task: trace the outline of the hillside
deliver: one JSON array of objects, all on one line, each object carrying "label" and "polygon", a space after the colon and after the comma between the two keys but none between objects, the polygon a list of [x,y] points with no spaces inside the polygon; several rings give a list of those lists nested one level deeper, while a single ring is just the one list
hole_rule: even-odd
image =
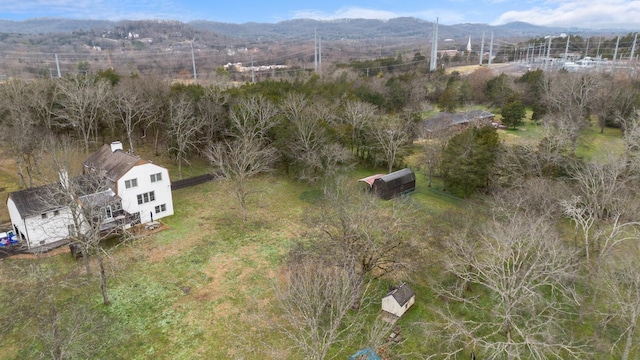
[{"label": "hillside", "polygon": [[[382,37],[395,38],[429,38],[433,28],[433,22],[410,17],[403,17],[387,20],[365,19],[345,19],[325,21],[306,19],[296,19],[273,23],[257,23],[253,22],[240,24],[200,20],[183,23],[172,21],[126,21],[86,20],[55,18],[39,18],[20,21],[0,20],[0,33],[40,34],[57,33],[68,33],[76,31],[112,31],[127,24],[156,23],[161,25],[169,23],[180,24],[197,29],[205,30],[232,37],[250,39],[302,39],[312,37],[315,30],[327,39],[366,39],[370,40]],[[439,30],[442,38],[465,38],[480,39],[483,32],[494,32],[495,36],[506,37],[535,37],[564,32],[575,34],[590,35],[601,33],[610,33],[610,31],[570,28],[559,28],[539,26],[519,22],[496,26],[476,23],[468,24],[440,25]]]}]

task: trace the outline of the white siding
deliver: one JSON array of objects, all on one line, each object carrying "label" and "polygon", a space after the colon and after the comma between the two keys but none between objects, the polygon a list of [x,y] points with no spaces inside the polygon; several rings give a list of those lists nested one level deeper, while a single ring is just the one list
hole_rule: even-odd
[{"label": "white siding", "polygon": [[382,300],[382,310],[390,313],[398,317],[400,317],[414,304],[415,300],[415,296],[412,296],[409,300],[404,306],[400,306],[392,295],[387,295]]},{"label": "white siding", "polygon": [[67,238],[69,234],[68,229],[68,224],[72,223],[69,209],[60,209],[58,215],[54,215],[53,211],[47,212],[47,218],[43,219],[41,214],[40,214],[23,219],[19,213],[12,199],[10,197],[7,203],[12,223],[19,232],[26,237],[26,245],[31,248],[55,242]]},{"label": "white siding", "polygon": [[[172,198],[171,185],[168,170],[157,165],[149,163],[135,166],[117,181],[117,193],[122,199],[122,206],[124,210],[132,214],[140,213],[140,219],[142,223],[151,222],[153,212],[153,221],[174,214]],[[153,190],[156,200],[141,204],[138,204],[137,199],[138,195],[151,192]],[[137,187],[126,189],[124,181],[137,178]],[[161,173],[162,180],[151,183],[151,175]],[[166,211],[156,214],[154,207],[166,204]]]}]

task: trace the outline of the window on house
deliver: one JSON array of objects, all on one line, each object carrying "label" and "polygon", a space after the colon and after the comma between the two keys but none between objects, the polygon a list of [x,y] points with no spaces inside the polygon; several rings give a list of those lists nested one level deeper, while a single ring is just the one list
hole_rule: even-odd
[{"label": "window on house", "polygon": [[137,178],[133,178],[135,179],[125,180],[125,188],[130,188],[137,187]]},{"label": "window on house", "polygon": [[41,215],[42,219],[46,219],[47,217],[47,213],[44,213]]},{"label": "window on house", "polygon": [[150,191],[152,192],[149,192],[137,195],[137,201],[139,205],[145,203],[152,202],[150,201],[155,201],[155,195],[154,191]]},{"label": "window on house", "polygon": [[166,210],[166,204],[160,204],[162,205],[155,206],[155,212],[156,214],[167,211]]},{"label": "window on house", "polygon": [[109,220],[113,218],[113,215],[111,206],[107,206],[101,209],[102,213],[103,220]]},{"label": "window on house", "polygon": [[60,213],[60,211],[59,210],[55,210],[53,214],[54,216],[58,216]]},{"label": "window on house", "polygon": [[152,183],[162,181],[162,175],[161,173],[157,173],[155,174],[151,174],[150,177]]}]

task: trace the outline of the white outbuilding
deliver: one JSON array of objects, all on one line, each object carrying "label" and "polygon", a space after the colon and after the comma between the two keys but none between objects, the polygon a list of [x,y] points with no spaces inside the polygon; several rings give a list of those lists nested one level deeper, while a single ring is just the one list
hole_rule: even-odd
[{"label": "white outbuilding", "polygon": [[405,283],[404,283],[388,292],[382,300],[382,310],[399,318],[415,303],[415,292]]}]

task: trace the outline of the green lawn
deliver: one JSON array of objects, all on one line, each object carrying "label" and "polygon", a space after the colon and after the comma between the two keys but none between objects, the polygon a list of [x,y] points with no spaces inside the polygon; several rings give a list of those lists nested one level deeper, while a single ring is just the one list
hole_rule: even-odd
[{"label": "green lawn", "polygon": [[[82,286],[78,291],[91,294],[88,304],[109,319],[103,334],[107,340],[97,357],[105,359],[218,359],[233,358],[254,359],[291,358],[292,354],[286,350],[290,344],[280,334],[267,330],[280,314],[272,312],[273,283],[278,280],[283,260],[291,244],[304,235],[303,215],[322,194],[322,188],[310,186],[282,176],[265,176],[252,180],[252,187],[258,191],[249,199],[247,222],[242,221],[241,209],[224,182],[215,181],[173,192],[175,215],[163,220],[168,229],[113,250],[109,262],[109,289],[112,305],[103,308],[98,287],[93,282]],[[424,328],[414,324],[435,319],[433,308],[445,306],[430,289],[430,284],[439,274],[423,274],[416,279],[411,279],[418,293],[416,304],[399,323],[403,330],[402,353],[425,352]],[[427,186],[427,180],[414,157],[408,157],[407,164],[417,170],[417,189],[409,197],[423,213],[425,225],[449,209],[456,208],[463,204],[462,200],[442,191],[442,184],[436,178],[432,187]],[[578,152],[584,156],[593,156],[602,148],[616,146],[620,143],[619,131],[609,129],[603,134],[592,128],[584,134]],[[22,328],[0,345],[0,358],[22,358],[30,342],[23,340],[30,329]],[[82,262],[75,263],[67,253],[44,260],[48,268],[71,275],[82,273]],[[537,139],[540,133],[539,126],[526,121],[522,129],[504,131],[501,136],[506,139]],[[17,267],[27,267],[34,260],[6,259],[0,262],[0,276],[9,274]],[[183,168],[184,178],[209,171],[206,162],[199,160]],[[349,174],[348,179],[354,182],[360,178],[387,170],[360,167]],[[175,163],[165,155],[157,157],[150,155],[153,161],[169,168],[173,180],[177,179]],[[438,253],[428,253],[424,259],[425,264],[436,263]],[[338,358],[346,358],[346,354],[339,354]]]}]

